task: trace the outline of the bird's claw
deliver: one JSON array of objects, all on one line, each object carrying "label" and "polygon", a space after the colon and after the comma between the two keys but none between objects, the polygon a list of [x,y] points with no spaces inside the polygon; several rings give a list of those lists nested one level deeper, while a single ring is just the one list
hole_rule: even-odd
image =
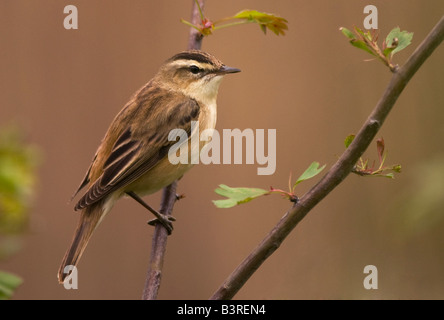
[{"label": "bird's claw", "polygon": [[158,218],[148,221],[148,224],[154,226],[158,223],[161,223],[166,229],[168,233],[168,235],[171,235],[173,228],[172,222],[176,221],[176,220],[173,216],[161,214],[160,218]]}]

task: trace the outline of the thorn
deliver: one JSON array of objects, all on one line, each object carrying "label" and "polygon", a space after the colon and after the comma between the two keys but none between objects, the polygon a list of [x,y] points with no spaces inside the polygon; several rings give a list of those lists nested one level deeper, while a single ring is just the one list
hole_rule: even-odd
[{"label": "thorn", "polygon": [[187,196],[183,193],[181,194],[176,194],[176,201],[180,200],[186,197]]},{"label": "thorn", "polygon": [[290,196],[290,201],[294,203],[295,204],[299,202],[299,198],[295,195],[294,194]]}]

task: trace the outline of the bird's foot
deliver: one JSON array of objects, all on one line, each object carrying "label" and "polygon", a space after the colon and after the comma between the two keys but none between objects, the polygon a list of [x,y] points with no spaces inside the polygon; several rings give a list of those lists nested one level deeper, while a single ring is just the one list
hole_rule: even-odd
[{"label": "bird's foot", "polygon": [[161,223],[166,229],[168,233],[168,235],[171,235],[173,228],[172,222],[176,221],[176,219],[172,216],[159,213],[158,214],[157,218],[152,220],[148,221],[148,224],[154,226],[158,223]]}]

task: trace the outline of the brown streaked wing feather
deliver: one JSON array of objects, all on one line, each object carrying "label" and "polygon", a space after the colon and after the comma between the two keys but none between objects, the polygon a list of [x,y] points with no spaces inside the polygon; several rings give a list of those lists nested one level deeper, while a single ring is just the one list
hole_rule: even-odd
[{"label": "brown streaked wing feather", "polygon": [[97,157],[97,151],[83,179],[82,180],[82,181],[77,189],[71,197],[70,201],[72,201],[77,194],[90,182],[90,174],[93,164]]},{"label": "brown streaked wing feather", "polygon": [[[130,128],[124,131],[117,139],[113,147],[111,152],[105,161],[102,175],[92,184],[88,190],[75,206],[75,210],[81,209],[89,206],[104,198],[113,192],[133,182],[142,176],[153,167],[168,154],[169,148],[177,142],[175,141],[168,141],[168,135],[171,130],[176,129],[183,129],[190,137],[191,131],[191,121],[198,119],[200,108],[197,102],[193,99],[187,99],[170,108],[160,104],[156,104],[151,108],[164,108],[163,115],[147,129],[139,128]],[[178,99],[170,99],[169,103],[177,103]],[[153,113],[157,113],[154,109],[149,111]],[[166,114],[164,110],[169,110]]]}]

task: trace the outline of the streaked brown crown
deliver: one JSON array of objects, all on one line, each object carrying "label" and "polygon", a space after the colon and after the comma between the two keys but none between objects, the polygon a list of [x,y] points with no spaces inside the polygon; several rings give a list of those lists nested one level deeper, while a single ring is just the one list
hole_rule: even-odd
[{"label": "streaked brown crown", "polygon": [[170,58],[167,62],[175,61],[180,60],[191,60],[207,64],[214,66],[214,68],[220,68],[223,64],[222,62],[212,55],[203,51],[197,50],[190,50],[188,51],[184,51],[177,54]]}]

